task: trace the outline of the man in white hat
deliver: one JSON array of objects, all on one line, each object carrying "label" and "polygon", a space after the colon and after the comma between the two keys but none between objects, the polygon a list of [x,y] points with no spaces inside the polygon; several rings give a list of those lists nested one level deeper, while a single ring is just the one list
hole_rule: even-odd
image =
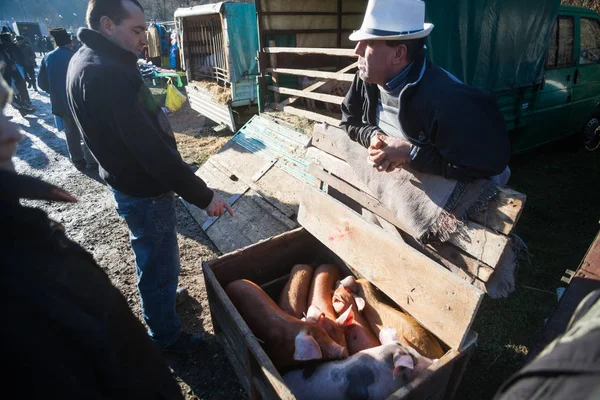
[{"label": "man in white hat", "polygon": [[408,163],[413,170],[444,176],[449,179],[465,181],[481,178],[488,178],[504,185],[511,174],[507,166],[510,154],[510,143],[502,115],[492,96],[488,93],[461,83],[458,79],[425,58],[424,47],[426,38],[432,31],[434,25],[424,22],[425,3],[417,0],[369,0],[362,27],[350,36],[350,40],[357,41],[355,52],[359,57],[359,69],[342,105],[342,126],[351,138],[369,149],[369,163],[379,171],[391,171]]}]

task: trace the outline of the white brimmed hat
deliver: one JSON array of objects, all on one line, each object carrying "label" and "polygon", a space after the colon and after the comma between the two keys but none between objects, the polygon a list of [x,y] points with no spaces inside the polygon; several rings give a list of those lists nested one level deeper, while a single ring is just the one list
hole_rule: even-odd
[{"label": "white brimmed hat", "polygon": [[431,32],[434,26],[433,24],[424,22],[425,14],[425,2],[418,0],[369,0],[361,28],[350,35],[349,39],[353,41],[368,40],[406,40],[417,39],[425,37]]}]

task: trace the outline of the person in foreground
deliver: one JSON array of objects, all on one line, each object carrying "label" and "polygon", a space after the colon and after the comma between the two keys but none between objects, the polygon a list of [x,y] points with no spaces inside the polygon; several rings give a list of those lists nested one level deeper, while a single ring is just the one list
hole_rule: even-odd
[{"label": "person in foreground", "polygon": [[7,366],[2,374],[2,382],[20,392],[18,398],[95,399],[158,399],[183,400],[180,389],[163,358],[157,345],[148,337],[142,324],[129,308],[126,300],[89,253],[68,238],[62,225],[50,219],[43,210],[20,205],[22,199],[69,202],[76,202],[75,198],[63,190],[36,178],[16,174],[11,159],[21,135],[15,124],[9,121],[1,110],[9,100],[10,90],[0,76],[0,227],[0,251],[2,258],[0,269],[0,301],[8,305],[4,313],[5,322],[0,335],[4,344],[3,359]]}]

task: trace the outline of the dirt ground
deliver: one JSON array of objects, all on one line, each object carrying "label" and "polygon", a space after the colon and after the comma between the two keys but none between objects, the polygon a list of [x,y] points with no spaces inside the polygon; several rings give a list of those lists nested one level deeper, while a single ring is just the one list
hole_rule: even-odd
[{"label": "dirt ground", "polygon": [[[68,236],[88,250],[124,295],[134,313],[140,318],[140,304],[136,286],[135,264],[128,237],[128,231],[124,222],[115,211],[111,194],[96,173],[83,174],[74,168],[69,160],[64,133],[56,130],[50,106],[49,96],[44,93],[32,93],[32,103],[36,109],[34,113],[23,116],[15,109],[8,105],[6,111],[22,129],[25,138],[19,145],[14,158],[16,168],[19,173],[40,177],[67,190],[80,200],[75,204],[64,204],[30,200],[29,204],[46,210],[52,218],[65,225]],[[217,256],[216,250],[181,203],[177,201],[177,227],[181,264],[180,286],[187,287],[191,297],[178,307],[185,331],[196,333],[206,332],[207,347],[193,356],[170,356],[168,360],[186,399],[238,399],[246,396],[213,333],[208,302],[202,273],[201,262]],[[205,124],[204,118],[188,108],[184,108],[171,116],[180,150],[185,160],[191,164],[204,160],[226,142],[231,134],[228,130],[218,134]]]}]

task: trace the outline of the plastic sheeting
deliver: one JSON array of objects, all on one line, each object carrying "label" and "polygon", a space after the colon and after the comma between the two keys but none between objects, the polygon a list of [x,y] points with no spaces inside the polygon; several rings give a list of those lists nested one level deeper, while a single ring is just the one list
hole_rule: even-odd
[{"label": "plastic sheeting", "polygon": [[233,83],[245,78],[258,75],[258,63],[257,59],[258,45],[258,33],[256,15],[256,10],[254,4],[238,3],[229,3],[224,3],[224,12],[226,21],[229,46],[229,62],[230,78]]},{"label": "plastic sheeting", "polygon": [[426,0],[426,21],[434,23],[435,27],[428,39],[428,56],[434,63],[450,72],[467,84],[493,92],[527,86],[540,81],[553,24],[557,16],[560,0],[453,0]]}]

